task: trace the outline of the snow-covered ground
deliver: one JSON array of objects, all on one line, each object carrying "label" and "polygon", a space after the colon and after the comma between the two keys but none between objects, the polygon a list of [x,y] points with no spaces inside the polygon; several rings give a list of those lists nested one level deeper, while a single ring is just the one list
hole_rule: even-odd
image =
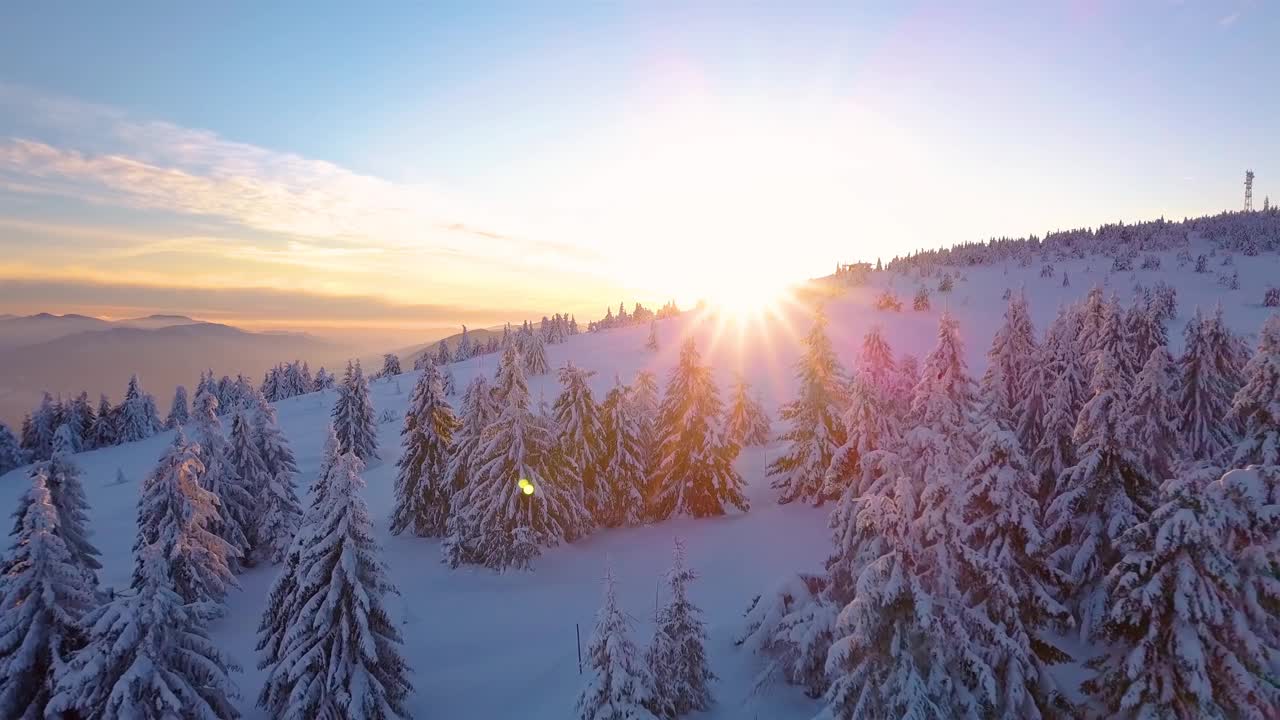
[{"label": "snow-covered ground", "polygon": [[[690,592],[708,621],[717,705],[706,718],[810,718],[819,706],[794,687],[776,686],[759,697],[750,692],[760,661],[732,645],[743,612],[754,594],[768,590],[786,573],[820,569],[828,551],[827,508],[777,504],[763,469],[783,448],[778,444],[744,450],[736,466],[748,483],[751,512],[708,520],[679,519],[645,527],[601,531],[582,541],[546,551],[530,572],[495,573],[481,568],[450,569],[439,562],[439,542],[388,534],[400,421],[378,426],[381,456],[366,472],[367,498],[393,579],[402,595],[389,603],[399,615],[416,693],[408,703],[414,717],[563,719],[570,716],[580,683],[574,625],[580,626],[584,651],[601,595],[601,580],[606,563],[615,567],[621,604],[635,621],[635,642],[646,644],[660,576],[670,563],[673,536],[685,537],[689,564],[702,575]],[[1178,292],[1178,314],[1169,327],[1172,352],[1181,351],[1183,326],[1197,305],[1209,311],[1220,302],[1230,327],[1252,339],[1271,310],[1260,306],[1266,287],[1280,281],[1280,256],[1235,257],[1241,289],[1227,290],[1215,281],[1221,257],[1211,258],[1209,274],[1179,270],[1173,253],[1165,253],[1163,270],[1111,273],[1107,258],[1057,262],[1053,278],[1039,278],[1040,266],[967,268],[950,295],[933,292],[930,312],[909,309],[917,283],[890,273],[877,273],[869,286],[851,289],[826,303],[831,340],[846,368],[852,364],[865,331],[879,324],[895,352],[922,356],[933,345],[939,313],[948,308],[959,320],[972,375],[981,374],[988,344],[1004,313],[1003,290],[1025,286],[1037,330],[1045,328],[1060,304],[1075,301],[1096,284],[1128,301],[1136,284],[1170,283]],[[654,354],[643,349],[649,328],[641,326],[575,337],[546,349],[551,368],[569,361],[598,372],[591,380],[599,401],[617,376],[628,383],[640,369],[656,371],[663,385],[683,337],[692,334],[714,369],[724,397],[736,372],[748,378],[772,417],[796,387],[791,369],[810,321],[803,309],[790,305],[762,323],[743,326],[694,312],[657,324],[661,349]],[[103,554],[102,585],[126,587],[131,573],[138,482],[160,457],[172,434],[166,432],[145,441],[80,454],[94,537]],[[241,590],[230,594],[226,617],[212,628],[213,637],[245,668],[236,678],[247,718],[267,717],[253,705],[262,679],[254,649],[258,621],[277,568],[263,565],[240,576]],[[298,457],[303,488],[314,478],[335,393],[327,390],[278,403],[279,420]],[[375,409],[404,413],[417,373],[372,383]],[[450,366],[460,389],[477,373],[493,374],[496,354]],[[0,478],[0,507],[12,507],[28,484],[22,468]],[[905,307],[899,314],[874,310],[875,297],[891,281]],[[559,389],[554,373],[529,379],[532,396],[552,403]],[[1061,287],[1062,271],[1069,274],[1071,287]],[[118,468],[128,483],[115,484]]]}]

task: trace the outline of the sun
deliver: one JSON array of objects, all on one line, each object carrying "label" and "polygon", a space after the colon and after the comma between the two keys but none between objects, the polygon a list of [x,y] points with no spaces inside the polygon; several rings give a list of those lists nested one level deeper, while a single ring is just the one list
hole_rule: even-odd
[{"label": "sun", "polygon": [[787,287],[771,274],[762,270],[754,272],[741,270],[726,272],[718,276],[704,278],[706,283],[701,296],[709,310],[721,314],[728,320],[735,320],[741,323],[758,320],[777,311],[787,294]]}]

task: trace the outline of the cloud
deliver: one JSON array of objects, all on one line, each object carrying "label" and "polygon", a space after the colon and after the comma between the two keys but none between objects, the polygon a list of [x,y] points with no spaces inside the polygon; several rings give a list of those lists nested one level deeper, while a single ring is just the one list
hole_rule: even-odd
[{"label": "cloud", "polygon": [[[494,211],[471,206],[428,185],[399,183],[352,171],[336,164],[226,139],[206,130],[186,128],[163,122],[136,120],[115,109],[64,98],[54,98],[0,83],[0,111],[26,120],[17,127],[27,133],[0,139],[0,184],[7,192],[65,198],[101,206],[215,219],[253,231],[313,241],[466,255],[480,261],[520,261],[532,266],[556,265],[590,271],[602,260],[594,251],[573,244],[530,237]],[[57,135],[59,140],[38,139],[40,135]]]},{"label": "cloud", "polygon": [[1239,18],[1242,12],[1236,11],[1222,17],[1218,21],[1218,25],[1225,27],[1231,27]]},{"label": "cloud", "polygon": [[270,288],[246,287],[205,288],[114,283],[88,278],[32,278],[9,277],[0,282],[0,307],[13,308],[19,312],[78,309],[85,312],[111,315],[117,311],[135,314],[158,312],[187,314],[201,319],[256,322],[271,321],[275,324],[294,322],[301,326],[312,324],[341,325],[381,324],[402,327],[432,327],[462,323],[482,325],[542,315],[530,308],[470,307],[452,304],[399,304],[369,295],[336,295]]}]

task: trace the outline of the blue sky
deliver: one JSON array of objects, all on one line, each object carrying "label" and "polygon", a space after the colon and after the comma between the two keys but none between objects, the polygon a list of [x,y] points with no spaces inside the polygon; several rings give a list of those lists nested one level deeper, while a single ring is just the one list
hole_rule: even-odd
[{"label": "blue sky", "polygon": [[[403,323],[406,313],[430,324],[511,319],[563,309],[584,313],[620,299],[682,300],[823,274],[836,262],[979,238],[1166,215],[1177,217],[1238,207],[1244,168],[1258,172],[1257,193],[1280,195],[1279,7],[1259,2],[1008,3],[380,3],[373,7],[347,3],[32,3],[8,11],[0,43],[0,278],[24,291],[0,294],[0,312],[45,309],[113,314],[164,309],[259,323],[323,323],[332,295],[358,298],[374,322]],[[188,285],[220,291],[227,301],[158,309],[154,301]],[[231,299],[267,287],[281,300],[255,312]]]}]

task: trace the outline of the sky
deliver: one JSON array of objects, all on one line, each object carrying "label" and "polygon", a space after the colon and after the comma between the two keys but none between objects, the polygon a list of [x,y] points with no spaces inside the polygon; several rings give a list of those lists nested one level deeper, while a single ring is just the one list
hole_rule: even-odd
[{"label": "sky", "polygon": [[831,272],[837,262],[883,257],[951,243],[1131,220],[1198,215],[1242,206],[1244,169],[1256,171],[1255,194],[1280,196],[1280,51],[1280,3],[1263,1],[759,3],[738,2],[416,2],[22,3],[8,9],[0,31],[0,312],[73,312],[114,317],[173,311],[265,329],[341,326],[431,327],[516,321],[561,311],[595,319],[610,304],[750,294]]}]

